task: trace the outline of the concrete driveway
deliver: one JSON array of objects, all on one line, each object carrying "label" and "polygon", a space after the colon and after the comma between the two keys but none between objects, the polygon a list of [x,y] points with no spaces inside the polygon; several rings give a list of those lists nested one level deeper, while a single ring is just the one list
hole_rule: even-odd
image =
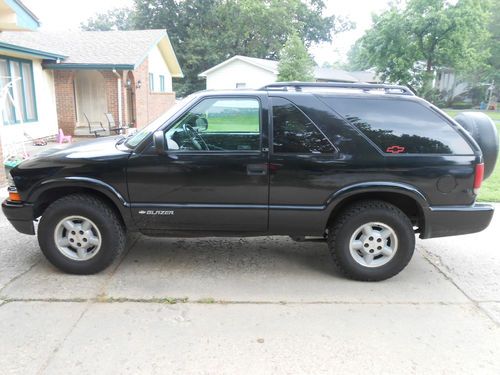
[{"label": "concrete driveway", "polygon": [[394,373],[453,373],[500,374],[500,245],[498,239],[500,218],[498,211],[488,231],[474,235],[419,241],[415,255],[408,268],[395,278],[379,283],[365,283],[346,280],[335,271],[324,243],[295,243],[285,237],[242,239],[155,239],[138,236],[130,239],[127,254],[107,271],[95,276],[71,276],[58,272],[41,255],[35,237],[17,234],[0,213],[0,374],[29,373],[66,374],[70,373],[253,374]]}]

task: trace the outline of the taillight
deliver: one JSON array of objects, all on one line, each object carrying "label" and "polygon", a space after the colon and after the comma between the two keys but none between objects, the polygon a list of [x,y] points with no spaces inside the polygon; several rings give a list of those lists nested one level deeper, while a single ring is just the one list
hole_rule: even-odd
[{"label": "taillight", "polygon": [[474,194],[478,194],[480,188],[484,177],[484,165],[485,164],[481,163],[475,166],[474,184],[473,187]]}]

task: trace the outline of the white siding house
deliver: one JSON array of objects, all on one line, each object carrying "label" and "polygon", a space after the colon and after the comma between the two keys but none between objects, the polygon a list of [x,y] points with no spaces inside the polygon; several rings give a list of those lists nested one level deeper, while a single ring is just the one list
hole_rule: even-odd
[{"label": "white siding house", "polygon": [[11,156],[19,154],[24,141],[56,134],[58,130],[57,121],[56,99],[54,85],[54,72],[43,69],[42,64],[45,59],[57,60],[66,57],[58,51],[35,48],[27,48],[5,41],[2,37],[7,33],[24,34],[29,35],[38,28],[39,22],[35,15],[18,0],[0,0],[0,162],[0,186],[4,179],[3,163]]},{"label": "white siding house", "polygon": [[[237,55],[199,74],[199,77],[206,79],[206,90],[247,88],[256,89],[277,81],[278,77],[278,61],[255,58]],[[314,71],[315,82],[356,82],[375,83],[379,82],[376,78],[374,73],[369,71],[348,72],[340,69],[322,68],[317,67]]]},{"label": "white siding house", "polygon": [[152,76],[153,84],[154,87],[152,91],[155,92],[172,92],[172,75],[168,66],[165,61],[165,59],[157,45],[151,51],[148,57],[148,62],[149,72]]},{"label": "white siding house", "polygon": [[277,69],[279,64],[275,61],[253,58],[237,55],[199,74],[199,77],[206,78],[206,88],[210,90],[215,89],[251,88],[256,89],[276,81],[278,73]]}]

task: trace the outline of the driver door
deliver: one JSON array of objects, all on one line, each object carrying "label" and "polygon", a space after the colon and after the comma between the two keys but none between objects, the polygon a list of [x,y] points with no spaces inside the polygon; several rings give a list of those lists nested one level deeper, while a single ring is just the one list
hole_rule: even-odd
[{"label": "driver door", "polygon": [[144,151],[130,158],[127,175],[132,214],[139,228],[162,231],[248,232],[265,233],[268,228],[268,192],[269,188],[267,138],[268,121],[267,116],[267,96],[203,97],[172,124],[167,124],[164,129],[167,147],[167,153],[159,156],[150,145]]}]

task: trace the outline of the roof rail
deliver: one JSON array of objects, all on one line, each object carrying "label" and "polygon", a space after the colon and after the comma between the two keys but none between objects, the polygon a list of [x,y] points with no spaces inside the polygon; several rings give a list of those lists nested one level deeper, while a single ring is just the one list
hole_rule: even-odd
[{"label": "roof rail", "polygon": [[261,88],[260,90],[275,91],[288,91],[289,88],[293,88],[296,91],[303,91],[302,88],[330,88],[353,89],[361,90],[367,92],[373,90],[383,90],[386,94],[415,95],[408,87],[404,86],[396,85],[378,84],[356,83],[325,82],[277,82],[275,83],[269,84]]}]

